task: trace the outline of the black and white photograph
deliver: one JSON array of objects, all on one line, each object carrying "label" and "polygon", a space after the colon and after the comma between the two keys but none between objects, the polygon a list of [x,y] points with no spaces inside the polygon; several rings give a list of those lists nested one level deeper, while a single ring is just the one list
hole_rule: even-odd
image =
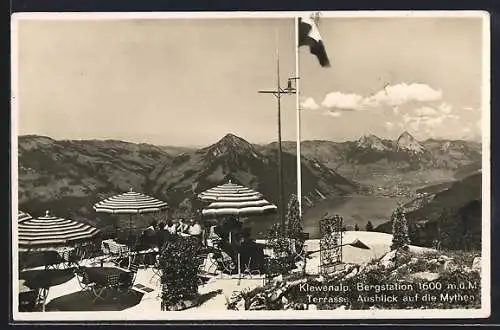
[{"label": "black and white photograph", "polygon": [[481,318],[490,316],[490,35],[488,14],[480,11],[320,11],[316,12],[64,13],[17,13],[12,16],[12,258],[13,320],[160,320]]}]

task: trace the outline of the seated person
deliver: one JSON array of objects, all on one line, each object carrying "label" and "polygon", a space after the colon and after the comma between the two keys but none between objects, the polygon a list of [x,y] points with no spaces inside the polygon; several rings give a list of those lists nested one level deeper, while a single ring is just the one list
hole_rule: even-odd
[{"label": "seated person", "polygon": [[156,230],[156,236],[157,246],[159,250],[163,247],[165,240],[165,228],[164,230],[165,224],[166,223],[160,222],[157,227]]},{"label": "seated person", "polygon": [[217,247],[222,239],[222,235],[221,230],[219,226],[218,226],[215,225],[210,227],[207,239],[207,245],[211,247]]},{"label": "seated person", "polygon": [[166,222],[165,227],[164,225],[164,230],[170,234],[176,234],[177,228],[176,224],[170,219],[169,218]]},{"label": "seated person", "polygon": [[183,221],[185,220],[181,218],[178,223],[177,226],[177,233],[181,235],[182,236],[187,236],[187,232],[189,227],[190,226]]},{"label": "seated person", "polygon": [[200,225],[195,219],[191,219],[190,222],[190,224],[187,230],[188,235],[197,238],[200,242],[202,238],[202,229]]},{"label": "seated person", "polygon": [[147,249],[153,248],[157,245],[157,241],[156,228],[157,224],[154,220],[150,222],[150,226],[149,226],[144,230],[142,235],[143,239],[143,245],[147,247]]},{"label": "seated person", "polygon": [[250,263],[250,270],[255,270],[264,271],[264,262],[265,258],[263,248],[262,246],[255,242],[255,240],[251,238],[250,230],[248,228],[243,231],[242,235],[242,239],[239,248],[241,265],[244,267]]}]

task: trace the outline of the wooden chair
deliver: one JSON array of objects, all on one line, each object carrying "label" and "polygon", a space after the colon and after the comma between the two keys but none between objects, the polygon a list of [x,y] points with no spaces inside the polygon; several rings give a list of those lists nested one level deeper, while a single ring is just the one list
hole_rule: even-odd
[{"label": "wooden chair", "polygon": [[155,259],[155,264],[152,268],[153,275],[152,276],[149,282],[151,283],[155,282],[157,284],[160,279],[161,279],[162,273],[162,272],[159,259],[160,259],[160,255],[158,254]]},{"label": "wooden chair", "polygon": [[75,274],[82,291],[87,291],[91,290],[94,285],[94,283],[90,281],[90,280],[86,271],[85,267],[79,267],[75,269]]},{"label": "wooden chair", "polygon": [[214,255],[214,260],[217,266],[217,270],[221,270],[221,277],[222,277],[224,273],[233,274],[237,267],[237,266],[233,259],[229,256],[230,257],[225,257],[223,253],[225,252],[219,250],[219,251],[214,252],[213,257]]},{"label": "wooden chair", "polygon": [[111,274],[106,276],[105,284],[103,285],[95,285],[91,287],[91,290],[95,297],[93,300],[93,303],[99,299],[104,300],[106,300],[111,292],[111,291],[115,290],[118,291],[119,287],[120,278],[119,275],[115,274]]},{"label": "wooden chair", "polygon": [[128,269],[131,273],[131,276],[130,281],[131,279],[131,283],[130,287],[131,285],[132,287],[135,282],[139,268],[139,265],[136,263],[131,263]]},{"label": "wooden chair", "polygon": [[254,276],[261,276],[261,271],[257,269],[253,269],[252,264],[252,259],[251,256],[246,264],[244,264],[244,268],[241,273],[242,277],[247,277],[247,276],[251,278]]},{"label": "wooden chair", "polygon": [[197,256],[198,272],[198,280],[200,285],[204,285],[205,283],[205,279],[209,277],[209,273],[206,270],[208,259],[208,253],[203,253]]}]

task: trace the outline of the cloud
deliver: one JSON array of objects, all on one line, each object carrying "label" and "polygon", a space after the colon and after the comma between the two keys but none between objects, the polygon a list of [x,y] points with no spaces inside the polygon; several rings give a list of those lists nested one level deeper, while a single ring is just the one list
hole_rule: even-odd
[{"label": "cloud", "polygon": [[412,102],[426,102],[437,101],[442,98],[442,90],[435,90],[431,87],[425,84],[415,83],[410,84],[403,83],[399,84],[386,86],[385,88],[364,100],[363,105],[373,107],[384,105],[397,106]]},{"label": "cloud", "polygon": [[434,128],[441,125],[447,121],[445,120],[458,120],[460,117],[454,114],[451,114],[452,110],[452,106],[445,102],[441,102],[437,107],[425,106],[419,107],[414,109],[406,107],[405,113],[402,116],[402,120],[404,124],[416,129],[420,127]]},{"label": "cloud", "polygon": [[461,130],[465,133],[468,133],[472,131],[470,127],[465,127]]},{"label": "cloud", "polygon": [[424,124],[431,127],[435,127],[440,125],[445,121],[446,117],[445,115],[441,115],[441,116],[429,118],[423,121]]},{"label": "cloud", "polygon": [[386,122],[385,125],[388,130],[392,130],[394,128],[395,124],[391,122]]},{"label": "cloud", "polygon": [[351,94],[347,94],[340,92],[331,92],[326,95],[321,105],[326,108],[335,109],[350,110],[354,110],[359,109],[364,98],[360,95],[352,93]]},{"label": "cloud", "polygon": [[479,108],[469,107],[464,107],[464,110],[471,111],[481,110]]},{"label": "cloud", "polygon": [[445,102],[443,102],[439,105],[438,109],[443,113],[450,114],[452,111],[452,106],[449,104]]},{"label": "cloud", "polygon": [[432,116],[436,115],[439,112],[435,109],[427,106],[425,106],[414,110],[415,115],[423,117]]},{"label": "cloud", "polygon": [[316,110],[320,108],[320,107],[312,97],[309,97],[301,103],[301,105],[302,109],[309,110]]},{"label": "cloud", "polygon": [[[335,113],[349,111],[367,110],[382,107],[392,107],[394,114],[398,115],[402,112],[400,106],[411,103],[420,103],[439,101],[442,97],[442,91],[434,89],[426,84],[416,83],[407,84],[407,83],[392,85],[388,85],[381,90],[369,96],[365,96],[354,93],[346,93],[338,91],[327,93],[320,105],[317,104],[313,98],[307,98],[302,104],[303,109],[312,110],[323,108],[331,110]],[[423,107],[418,110],[421,116],[433,115],[434,108],[427,107]],[[449,113],[451,106],[443,101],[440,107],[439,111]]]},{"label": "cloud", "polygon": [[403,119],[404,123],[409,123],[411,121],[419,119],[418,117],[414,117],[407,113],[406,113],[403,115]]},{"label": "cloud", "polygon": [[337,111],[327,111],[323,114],[333,117],[339,117],[341,116],[341,112]]}]

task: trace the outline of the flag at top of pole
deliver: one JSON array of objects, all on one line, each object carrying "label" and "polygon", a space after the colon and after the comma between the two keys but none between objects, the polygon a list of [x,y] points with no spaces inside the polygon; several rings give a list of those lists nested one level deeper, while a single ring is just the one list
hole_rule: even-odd
[{"label": "flag at top of pole", "polygon": [[314,18],[312,16],[303,16],[298,18],[298,46],[309,46],[310,53],[315,55],[318,59],[321,66],[324,67],[330,67],[330,62],[327,54],[318,28]]},{"label": "flag at top of pole", "polygon": [[295,18],[295,32],[296,36],[295,59],[296,59],[295,66],[296,71],[295,82],[296,86],[295,90],[296,98],[296,143],[297,157],[296,161],[297,171],[297,197],[299,204],[299,213],[302,217],[301,165],[301,126],[300,103],[300,46],[308,46],[311,54],[315,55],[317,57],[321,67],[330,67],[330,62],[318,28],[316,22],[318,19],[318,15],[305,15]]}]

